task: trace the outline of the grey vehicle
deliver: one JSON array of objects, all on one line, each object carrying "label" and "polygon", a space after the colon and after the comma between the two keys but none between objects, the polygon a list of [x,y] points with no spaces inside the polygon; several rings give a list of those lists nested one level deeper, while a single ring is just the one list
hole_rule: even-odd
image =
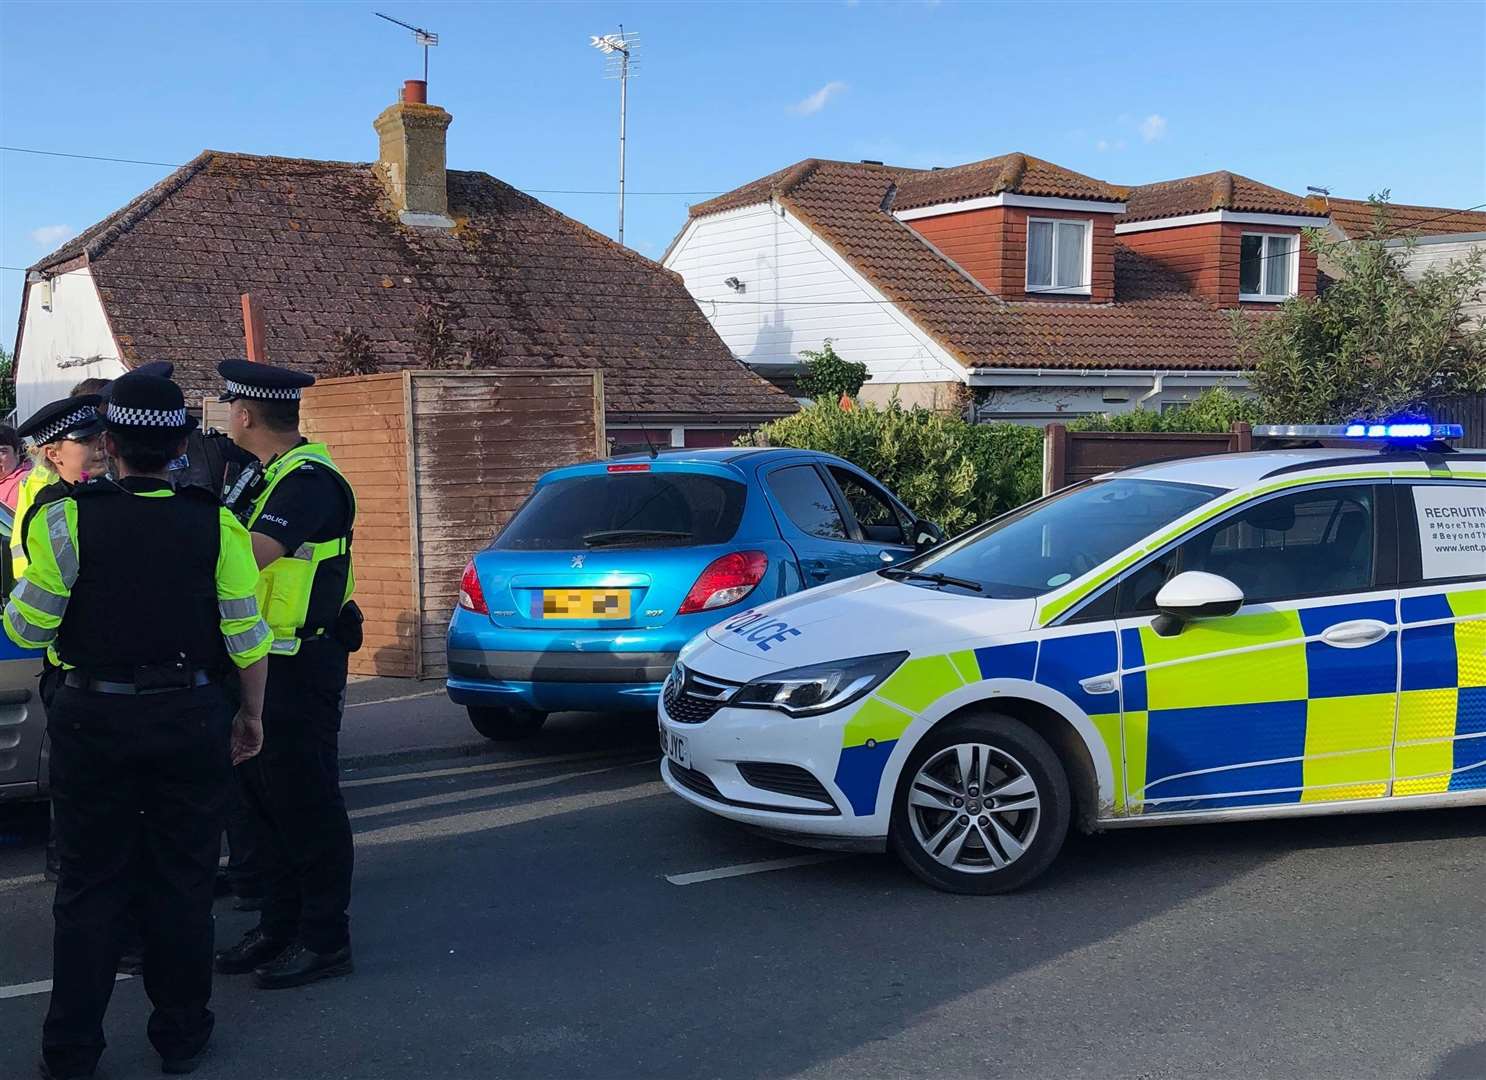
[{"label": "grey vehicle", "polygon": [[[44,798],[47,794],[47,749],[45,712],[38,694],[38,678],[42,664],[40,651],[21,649],[0,633],[0,802]],[[14,584],[10,548],[14,523],[12,510],[0,503],[0,590],[7,598]]]}]

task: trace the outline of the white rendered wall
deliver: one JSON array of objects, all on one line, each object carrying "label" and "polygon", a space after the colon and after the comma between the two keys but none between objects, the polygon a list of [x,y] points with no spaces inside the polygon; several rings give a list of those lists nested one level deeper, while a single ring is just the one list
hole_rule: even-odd
[{"label": "white rendered wall", "polygon": [[89,270],[81,269],[56,275],[51,281],[51,301],[49,307],[43,303],[47,288],[41,283],[28,283],[25,316],[16,363],[17,417],[22,421],[43,405],[66,395],[75,384],[87,378],[116,378],[125,371]]}]

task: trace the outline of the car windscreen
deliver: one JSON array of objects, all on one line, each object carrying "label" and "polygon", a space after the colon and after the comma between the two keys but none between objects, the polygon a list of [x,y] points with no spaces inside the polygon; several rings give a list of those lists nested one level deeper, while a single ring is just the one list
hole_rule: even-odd
[{"label": "car windscreen", "polygon": [[493,548],[511,550],[578,550],[627,546],[660,547],[710,545],[728,542],[737,531],[746,498],[746,485],[710,474],[670,471],[591,474],[560,479],[539,487],[492,543]]},{"label": "car windscreen", "polygon": [[1076,487],[998,519],[935,550],[911,565],[915,573],[939,575],[975,583],[983,596],[998,598],[1026,598],[1049,592],[1077,578],[1138,541],[1222,493],[1222,488],[1130,478],[1116,478]]}]

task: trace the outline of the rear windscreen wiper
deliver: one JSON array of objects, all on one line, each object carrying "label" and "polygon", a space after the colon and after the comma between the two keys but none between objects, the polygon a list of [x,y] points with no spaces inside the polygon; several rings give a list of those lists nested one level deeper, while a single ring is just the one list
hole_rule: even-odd
[{"label": "rear windscreen wiper", "polygon": [[583,535],[583,542],[590,547],[647,539],[664,540],[682,540],[689,539],[694,535],[689,532],[647,529],[614,529],[591,532]]},{"label": "rear windscreen wiper", "polygon": [[878,571],[884,576],[896,579],[908,579],[926,581],[940,586],[949,585],[980,593],[984,591],[983,586],[976,582],[938,573],[922,572],[900,567],[893,567]]}]

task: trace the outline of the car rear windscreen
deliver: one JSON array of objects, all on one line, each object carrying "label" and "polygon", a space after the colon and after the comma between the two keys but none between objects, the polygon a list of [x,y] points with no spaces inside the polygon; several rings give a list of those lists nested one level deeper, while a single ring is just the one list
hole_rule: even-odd
[{"label": "car rear windscreen", "polygon": [[493,548],[513,550],[581,550],[605,547],[665,547],[723,544],[735,535],[744,509],[746,485],[708,474],[679,472],[636,472],[578,476],[555,481],[539,488],[496,538]]}]

